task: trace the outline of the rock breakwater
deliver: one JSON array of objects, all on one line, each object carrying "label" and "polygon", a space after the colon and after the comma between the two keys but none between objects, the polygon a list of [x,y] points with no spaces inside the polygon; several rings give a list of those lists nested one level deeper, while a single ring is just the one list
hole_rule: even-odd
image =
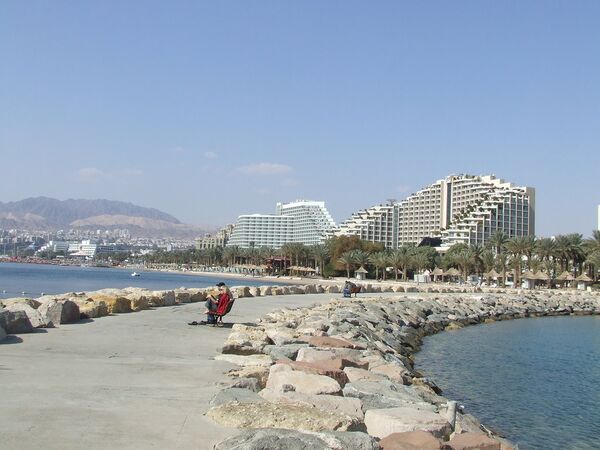
[{"label": "rock breakwater", "polygon": [[253,325],[234,324],[219,358],[242,366],[230,371],[213,407],[207,415],[219,424],[243,429],[240,434],[215,446],[218,450],[271,448],[352,449],[372,448],[395,449],[433,448],[460,449],[510,449],[511,443],[491,433],[472,416],[457,410],[455,403],[443,397],[435,382],[424,377],[413,368],[413,355],[420,347],[423,337],[442,331],[501,320],[543,316],[600,314],[600,296],[596,293],[572,291],[528,291],[516,293],[428,293],[390,298],[333,299],[330,303],[306,308],[277,310],[266,315]]}]

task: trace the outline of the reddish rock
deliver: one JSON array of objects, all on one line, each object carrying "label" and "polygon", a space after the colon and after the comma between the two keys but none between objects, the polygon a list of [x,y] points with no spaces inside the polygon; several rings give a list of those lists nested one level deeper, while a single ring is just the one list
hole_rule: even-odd
[{"label": "reddish rock", "polygon": [[462,433],[454,436],[447,444],[450,449],[455,450],[501,450],[500,442],[490,438],[486,435],[482,433]]},{"label": "reddish rock", "polygon": [[327,336],[312,336],[309,340],[309,344],[315,347],[332,348],[344,348],[364,350],[365,347],[361,345],[350,341],[343,338],[339,338]]},{"label": "reddish rock", "polygon": [[285,360],[279,360],[277,364],[284,364],[288,365],[297,371],[326,376],[336,380],[343,388],[349,381],[347,374],[336,365],[332,364],[328,361],[309,362]]},{"label": "reddish rock", "polygon": [[438,450],[442,449],[442,442],[430,433],[418,430],[418,431],[394,433],[386,437],[379,442],[380,445],[383,450]]}]

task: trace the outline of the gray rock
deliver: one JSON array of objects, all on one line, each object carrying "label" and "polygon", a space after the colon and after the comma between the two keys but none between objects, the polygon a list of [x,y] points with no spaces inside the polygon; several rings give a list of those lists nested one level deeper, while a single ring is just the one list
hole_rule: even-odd
[{"label": "gray rock", "polygon": [[260,381],[256,378],[248,377],[236,377],[238,378],[233,378],[220,382],[219,386],[223,388],[238,388],[252,391],[253,392],[259,392],[262,388]]},{"label": "gray rock", "polygon": [[37,310],[48,327],[52,327],[59,326],[61,322],[62,314],[63,304],[55,300],[41,304]]},{"label": "gray rock", "polygon": [[8,334],[15,334],[28,333],[32,332],[34,328],[28,318],[26,313],[23,311],[14,311],[2,310],[0,313],[0,327],[4,329]]},{"label": "gray rock", "polygon": [[0,327],[0,342],[6,338],[7,336],[7,334],[3,327]]},{"label": "gray rock", "polygon": [[437,408],[433,405],[424,401],[422,397],[412,387],[396,384],[386,380],[376,381],[368,381],[362,380],[346,384],[343,390],[343,396],[358,398],[363,401],[363,410],[388,408],[408,406],[417,409],[432,411],[437,411]]},{"label": "gray rock", "polygon": [[288,359],[295,360],[299,350],[302,348],[308,347],[308,344],[304,343],[305,344],[289,344],[280,346],[274,345],[267,345],[263,348],[263,352],[268,355],[272,357],[272,359],[276,361],[278,360],[287,358]]},{"label": "gray rock", "polygon": [[30,323],[33,328],[41,328],[46,327],[46,323],[38,311],[25,303],[14,303],[9,305],[5,309],[6,311],[15,312],[21,311],[25,313]]},{"label": "gray rock", "polygon": [[265,401],[263,398],[251,390],[242,388],[231,387],[223,390],[219,392],[211,399],[210,404],[212,406],[219,406],[225,404],[234,402],[241,403],[261,403]]},{"label": "gray rock", "polygon": [[62,304],[61,319],[60,324],[76,322],[80,320],[80,310],[78,304],[71,300],[63,300],[59,302]]},{"label": "gray rock", "polygon": [[218,444],[213,449],[218,450],[274,450],[278,449],[293,450],[337,450],[341,449],[379,450],[379,446],[374,438],[364,433],[358,432],[327,432],[312,433],[293,430],[273,428],[263,428],[265,429],[247,430]]}]

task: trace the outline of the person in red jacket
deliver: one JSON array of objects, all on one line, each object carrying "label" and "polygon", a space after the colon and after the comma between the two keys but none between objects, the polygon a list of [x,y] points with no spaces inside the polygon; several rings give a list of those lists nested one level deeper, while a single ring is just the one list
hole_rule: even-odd
[{"label": "person in red jacket", "polygon": [[228,305],[231,299],[231,294],[229,288],[222,282],[217,284],[219,292],[216,298],[212,295],[208,296],[207,300],[205,304],[206,308],[205,314],[207,314],[207,323],[216,323],[216,318],[215,314],[221,315],[225,313]]},{"label": "person in red jacket", "polygon": [[204,312],[207,316],[207,320],[199,322],[194,321],[188,324],[193,325],[212,324],[216,323],[216,314],[220,315],[225,313],[232,297],[229,288],[222,282],[217,283],[218,293],[210,294],[208,295],[205,303],[206,311]]}]

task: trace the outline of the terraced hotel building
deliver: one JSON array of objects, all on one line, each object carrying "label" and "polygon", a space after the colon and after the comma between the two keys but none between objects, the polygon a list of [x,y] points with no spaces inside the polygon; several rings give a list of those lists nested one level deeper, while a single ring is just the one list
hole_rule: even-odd
[{"label": "terraced hotel building", "polygon": [[365,240],[383,243],[386,248],[394,249],[407,244],[419,244],[424,238],[435,237],[441,238],[443,247],[449,247],[455,243],[484,244],[495,231],[501,230],[509,237],[535,235],[535,189],[530,187],[519,187],[490,175],[484,176],[460,175],[451,175],[428,186],[401,201],[372,207],[354,214],[336,230],[335,235],[356,235]]},{"label": "terraced hotel building", "polygon": [[237,246],[241,248],[259,247],[280,248],[287,243],[302,243],[306,245],[316,245],[324,242],[326,236],[334,230],[335,224],[323,201],[311,201],[299,200],[291,203],[276,203],[276,214],[272,215],[257,214],[243,215],[239,216],[229,240],[226,246]]}]

